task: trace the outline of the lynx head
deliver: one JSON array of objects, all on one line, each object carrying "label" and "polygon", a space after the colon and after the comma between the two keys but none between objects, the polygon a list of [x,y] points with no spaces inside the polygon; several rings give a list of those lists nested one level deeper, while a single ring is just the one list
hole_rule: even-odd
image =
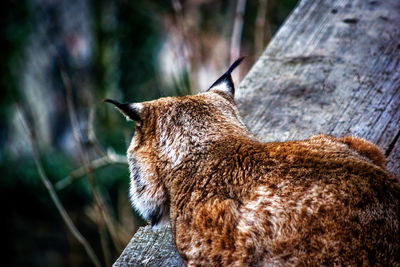
[{"label": "lynx head", "polygon": [[114,100],[108,99],[104,101],[114,104],[118,110],[130,120],[134,120],[136,124],[135,134],[128,149],[127,153],[130,169],[131,186],[130,191],[131,202],[137,211],[154,226],[168,221],[169,213],[169,194],[171,183],[167,178],[171,172],[183,164],[195,161],[191,156],[207,148],[207,144],[227,135],[249,135],[238,114],[234,100],[234,86],[230,73],[241,63],[243,57],[234,62],[226,72],[205,92],[195,95],[179,97],[166,97],[151,101],[139,103],[128,103],[122,104]]}]

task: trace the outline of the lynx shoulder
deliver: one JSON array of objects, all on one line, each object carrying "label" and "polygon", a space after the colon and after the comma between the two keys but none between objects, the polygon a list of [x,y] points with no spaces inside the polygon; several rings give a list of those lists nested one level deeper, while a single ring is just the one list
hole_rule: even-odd
[{"label": "lynx shoulder", "polygon": [[154,226],[170,221],[177,248],[187,266],[242,266],[295,265],[311,266],[328,265],[378,265],[391,266],[400,265],[400,183],[385,167],[385,156],[377,146],[361,138],[317,135],[301,141],[261,143],[247,129],[239,116],[234,99],[234,88],[230,74],[242,59],[233,64],[206,92],[195,95],[179,97],[168,97],[146,102],[123,104],[113,100],[105,100],[112,103],[128,118],[136,121],[136,131],[127,153],[130,167],[131,183],[130,193],[132,204],[137,211]]}]

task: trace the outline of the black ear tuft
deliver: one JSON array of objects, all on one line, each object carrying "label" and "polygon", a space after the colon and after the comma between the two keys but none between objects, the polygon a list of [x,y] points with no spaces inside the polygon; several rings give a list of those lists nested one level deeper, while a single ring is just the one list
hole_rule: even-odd
[{"label": "black ear tuft", "polygon": [[233,95],[235,90],[231,74],[234,69],[242,62],[245,57],[241,57],[234,62],[222,76],[215,81],[207,91],[213,90],[217,90],[225,92],[230,94]]},{"label": "black ear tuft", "polygon": [[116,107],[122,114],[126,116],[126,118],[131,120],[138,121],[140,120],[140,114],[138,109],[133,106],[136,104],[126,103],[120,103],[114,100],[110,99],[105,99],[104,102],[107,102],[112,104],[116,106]]}]

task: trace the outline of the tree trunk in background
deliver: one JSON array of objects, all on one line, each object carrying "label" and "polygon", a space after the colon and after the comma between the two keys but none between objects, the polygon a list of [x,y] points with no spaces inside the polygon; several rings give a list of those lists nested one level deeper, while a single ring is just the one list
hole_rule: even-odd
[{"label": "tree trunk in background", "polygon": [[[243,81],[236,97],[239,109],[249,129],[264,141],[281,141],[306,138],[316,133],[325,133],[337,136],[352,135],[365,138],[379,145],[385,152],[388,158],[388,168],[400,177],[400,33],[400,1],[396,0],[375,1],[359,0],[302,0]],[[179,256],[175,251],[169,227],[153,232],[146,226],[137,232],[114,266],[178,266]]]}]

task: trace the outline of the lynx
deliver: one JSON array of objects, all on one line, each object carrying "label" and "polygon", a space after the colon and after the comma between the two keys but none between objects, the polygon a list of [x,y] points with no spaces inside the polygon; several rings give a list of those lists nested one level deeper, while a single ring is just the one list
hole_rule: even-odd
[{"label": "lynx", "polygon": [[352,266],[367,265],[400,266],[400,184],[396,177],[385,169],[385,155],[377,146],[363,139],[348,136],[339,138],[327,135],[317,135],[301,141],[263,143],[250,133],[239,116],[234,99],[234,86],[230,73],[241,63],[240,58],[205,92],[194,95],[178,97],[167,97],[141,103],[121,103],[108,99],[104,101],[114,104],[127,118],[136,121],[136,131],[127,152],[131,180],[130,195],[133,206],[153,227],[170,221],[177,250],[187,266]]}]

